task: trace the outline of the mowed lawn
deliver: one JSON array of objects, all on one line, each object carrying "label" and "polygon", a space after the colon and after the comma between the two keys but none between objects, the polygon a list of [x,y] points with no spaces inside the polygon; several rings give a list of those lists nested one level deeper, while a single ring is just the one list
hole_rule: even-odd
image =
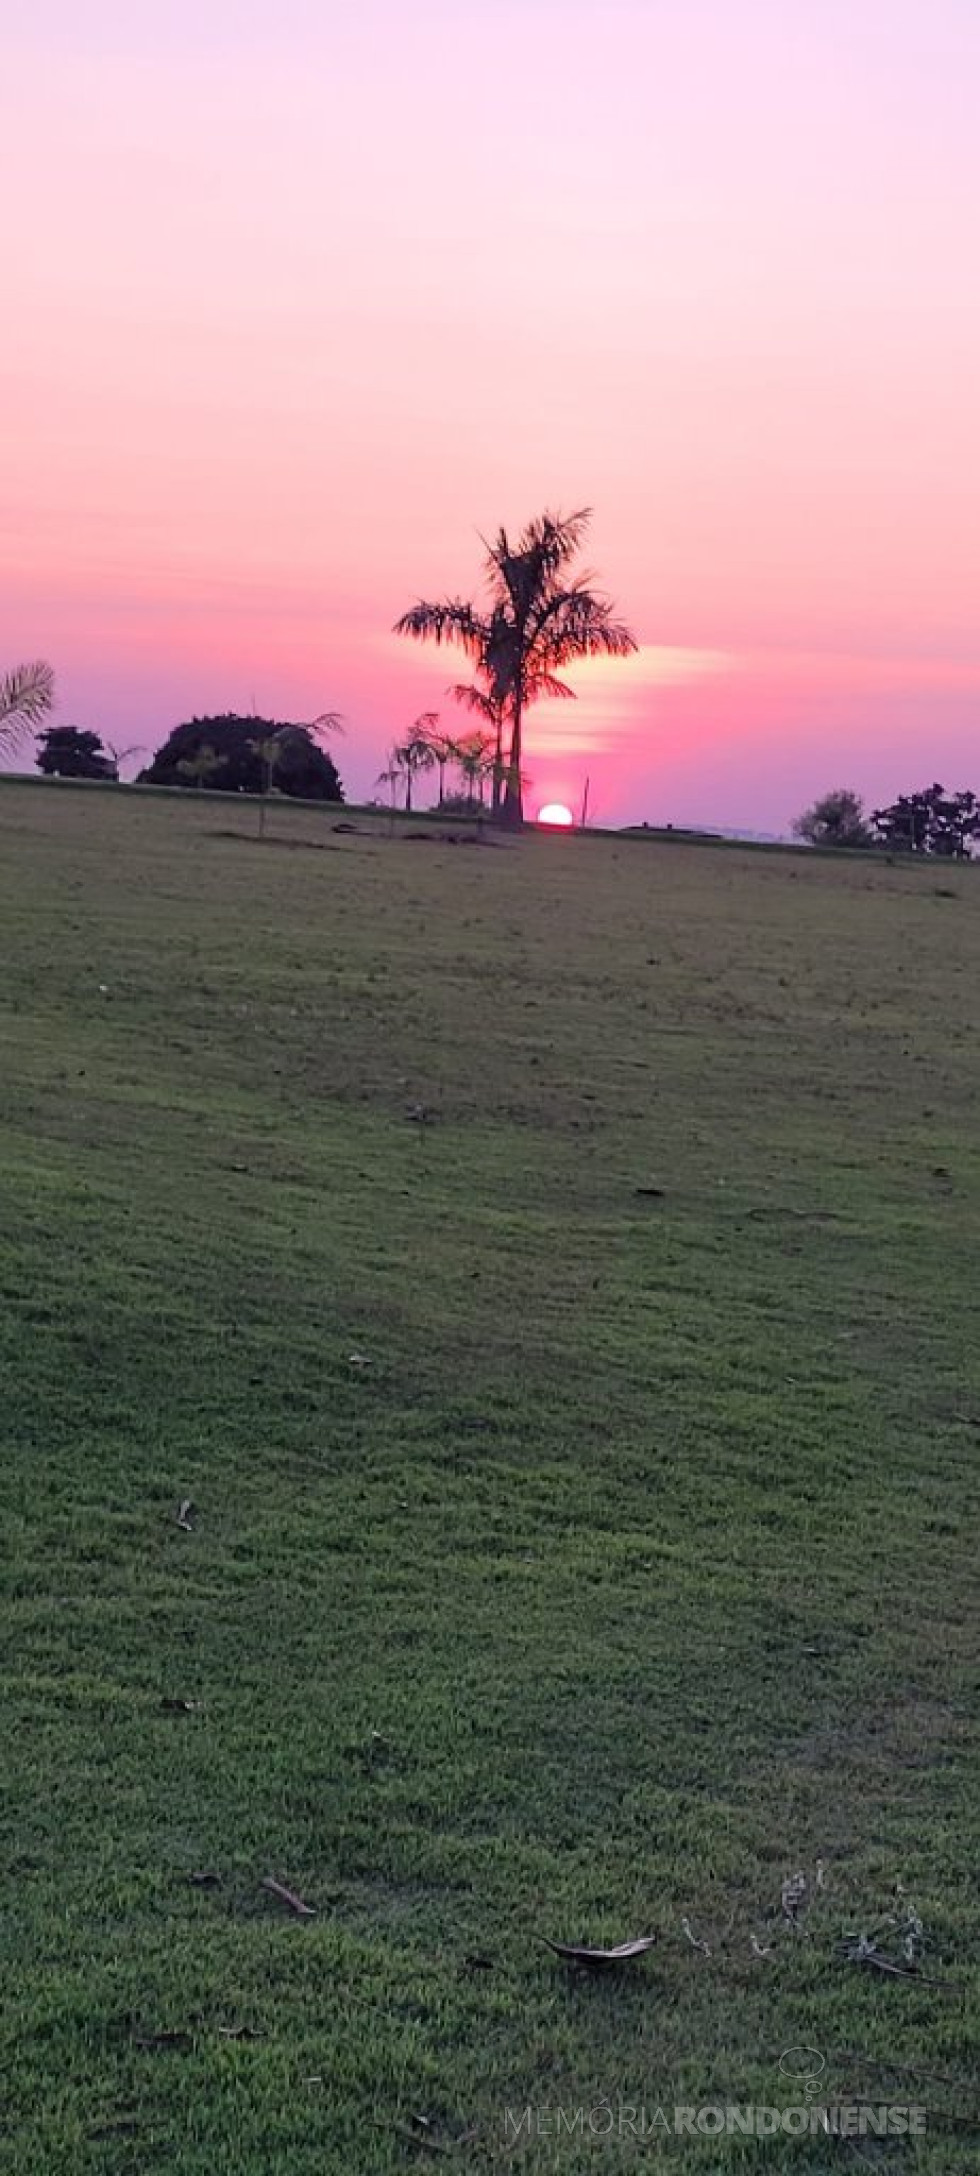
[{"label": "mowed lawn", "polygon": [[[980,2152],[980,1748],[977,1689],[980,1408],[980,871],[576,836],[481,846],[333,828],[336,812],[276,807],[264,844],[241,803],[5,783],[0,791],[3,1690],[2,2148],[10,2176],[359,2176],[418,2168],[968,2171]],[[802,2099],[925,2105],[923,2140],[734,2140],[666,2134],[675,2105],[794,2105]],[[603,1977],[569,1974],[540,1938],[608,1944],[651,1933],[651,1954]],[[898,1961],[915,1914],[923,1929],[918,1980],[858,1967],[835,1945],[862,1932]],[[795,1930],[781,1912],[783,1883],[803,1871],[809,1887]],[[271,1876],[315,1910],[303,1919],[261,1884]]]}]

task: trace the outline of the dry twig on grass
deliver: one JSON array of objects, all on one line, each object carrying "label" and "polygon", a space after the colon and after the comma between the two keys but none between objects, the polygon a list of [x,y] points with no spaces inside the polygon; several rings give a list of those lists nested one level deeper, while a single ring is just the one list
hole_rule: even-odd
[{"label": "dry twig on grass", "polygon": [[541,1938],[553,1953],[566,1963],[586,1969],[603,1969],[617,1966],[640,1957],[653,1947],[657,1938],[653,1936],[638,1938],[610,1948],[596,1948],[555,1942],[542,1935]]},{"label": "dry twig on grass", "polygon": [[308,1905],[295,1893],[272,1877],[264,1877],[260,1886],[287,1906],[297,1917],[308,1918],[316,1915],[315,1908]]},{"label": "dry twig on grass", "polygon": [[881,1951],[875,1940],[863,1934],[848,1934],[835,1945],[835,1953],[840,1960],[893,1977],[933,1987],[946,1987],[951,1983],[932,1978],[922,1973],[914,1962],[899,1963],[888,1957]]},{"label": "dry twig on grass", "polygon": [[[869,2056],[854,2050],[845,2050],[834,2056],[835,2063],[842,2066],[849,2063],[883,2072],[887,2075],[907,2077],[933,2084],[946,2085],[968,2097],[976,2091],[975,2083],[946,2072],[935,2072],[916,2066]],[[980,2108],[974,2112],[974,2120],[980,2120]]]}]

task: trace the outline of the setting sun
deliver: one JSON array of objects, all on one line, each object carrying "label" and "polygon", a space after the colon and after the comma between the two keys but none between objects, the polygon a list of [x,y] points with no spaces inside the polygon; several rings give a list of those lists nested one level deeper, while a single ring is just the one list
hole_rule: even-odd
[{"label": "setting sun", "polygon": [[572,811],[563,803],[550,803],[542,807],[538,814],[537,821],[539,825],[551,827],[569,827],[573,825],[574,820]]}]

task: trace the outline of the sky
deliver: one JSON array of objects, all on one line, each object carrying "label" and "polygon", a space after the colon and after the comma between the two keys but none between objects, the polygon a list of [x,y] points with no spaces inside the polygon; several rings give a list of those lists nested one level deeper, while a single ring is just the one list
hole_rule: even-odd
[{"label": "sky", "polygon": [[3,0],[7,98],[2,137],[5,303],[0,359],[0,668],[43,654],[59,677],[58,718],[150,752],[182,718],[230,709],[298,720],[340,709],[348,729],[335,754],[350,797],[368,794],[389,748],[425,709],[453,723],[451,657],[395,638],[392,623],[418,596],[479,595],[483,537],[547,509],[595,509],[586,563],[638,637],[635,658],[591,664],[572,676],[579,701],[538,706],[527,721],[531,800],[580,802],[586,777],[595,820],[697,823],[778,833],[823,789],[849,783],[874,803],[933,780],[980,789],[980,290],[976,275],[976,207],[980,199],[980,7],[975,0],[478,0],[474,0]]}]

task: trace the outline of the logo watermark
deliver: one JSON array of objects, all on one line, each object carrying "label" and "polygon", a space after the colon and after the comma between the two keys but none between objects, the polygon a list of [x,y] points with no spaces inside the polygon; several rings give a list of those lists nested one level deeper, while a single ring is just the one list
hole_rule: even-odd
[{"label": "logo watermark", "polygon": [[539,2141],[637,2139],[674,2136],[730,2137],[827,2136],[847,2139],[923,2136],[927,2127],[927,2112],[923,2105],[863,2102],[777,2108],[767,2105],[707,2103],[703,2105],[648,2106],[604,2101],[589,2108],[557,2104],[505,2110],[504,2138],[509,2147]]},{"label": "logo watermark", "polygon": [[915,2137],[927,2132],[927,2110],[922,2104],[860,2101],[834,2103],[821,2097],[821,2081],[827,2066],[822,2052],[806,2044],[785,2049],[779,2060],[779,2073],[796,2094],[792,2105],[781,2107],[765,2104],[707,2101],[701,2104],[636,2104],[604,2098],[590,2107],[557,2104],[531,2105],[504,2111],[504,2141],[512,2147],[537,2141],[643,2139],[678,2137],[833,2137],[847,2139]]},{"label": "logo watermark", "polygon": [[779,2070],[787,2078],[794,2082],[808,2099],[815,2099],[819,2091],[820,2077],[826,2066],[825,2059],[818,2049],[802,2045],[785,2050],[779,2060]]}]

